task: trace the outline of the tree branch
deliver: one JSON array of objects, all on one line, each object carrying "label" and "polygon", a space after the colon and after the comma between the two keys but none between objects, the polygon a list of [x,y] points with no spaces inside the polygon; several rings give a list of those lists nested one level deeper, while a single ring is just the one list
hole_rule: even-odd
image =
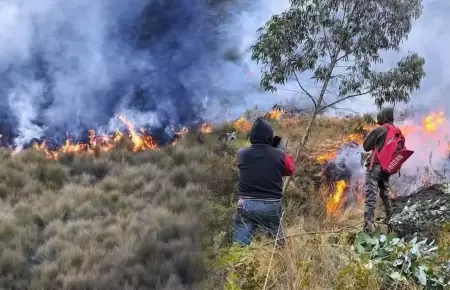
[{"label": "tree branch", "polygon": [[323,34],[325,42],[325,45],[328,51],[330,59],[331,59],[332,56],[328,41],[328,39],[327,35],[325,31],[325,27],[323,27]]},{"label": "tree branch", "polygon": [[299,86],[306,95],[310,98],[314,105],[314,108],[317,108],[317,103],[313,96],[302,86],[300,80],[298,78],[296,73],[294,72],[293,74]]},{"label": "tree branch", "polygon": [[338,62],[352,54],[355,50],[359,48],[359,44],[356,44],[356,46],[348,52],[343,55],[337,59],[337,63]]},{"label": "tree branch", "polygon": [[347,96],[339,99],[327,105],[325,105],[319,108],[316,112],[317,113],[319,113],[324,110],[336,104],[348,99],[365,95],[370,93],[374,90],[370,90],[362,93],[350,95]]}]

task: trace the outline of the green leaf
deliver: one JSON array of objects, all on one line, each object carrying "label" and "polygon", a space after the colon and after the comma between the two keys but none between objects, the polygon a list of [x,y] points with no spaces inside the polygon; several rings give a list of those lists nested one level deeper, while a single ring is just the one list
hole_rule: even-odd
[{"label": "green leaf", "polygon": [[401,274],[398,272],[393,272],[390,274],[390,278],[396,281],[400,280],[401,278]]},{"label": "green leaf", "polygon": [[367,233],[361,232],[359,233],[358,233],[355,239],[354,245],[358,253],[362,253],[366,252],[366,248],[365,246],[371,239],[371,238]]},{"label": "green leaf", "polygon": [[[255,44],[251,47],[253,60],[263,65],[261,81],[261,87],[267,91],[276,91],[278,86],[284,85],[291,80],[297,82],[302,92],[309,97],[318,110],[324,110],[346,99],[366,95],[372,96],[376,105],[381,106],[386,103],[408,102],[412,92],[418,89],[425,74],[423,67],[426,60],[414,53],[410,53],[401,59],[394,68],[383,72],[375,71],[374,65],[384,62],[379,52],[388,50],[398,51],[401,42],[407,38],[413,23],[421,14],[422,10],[421,0],[370,0],[364,1],[324,0],[320,1],[300,0],[291,0],[290,8],[281,14],[275,15],[262,27],[258,29],[259,37]],[[312,78],[323,93],[317,96],[312,94],[302,85],[302,80]],[[327,91],[337,91],[337,98],[335,93],[327,95]],[[325,98],[328,105],[322,104]]]},{"label": "green leaf", "polygon": [[427,282],[427,276],[423,269],[418,269],[414,271],[414,276],[417,278],[421,285],[426,286]]}]

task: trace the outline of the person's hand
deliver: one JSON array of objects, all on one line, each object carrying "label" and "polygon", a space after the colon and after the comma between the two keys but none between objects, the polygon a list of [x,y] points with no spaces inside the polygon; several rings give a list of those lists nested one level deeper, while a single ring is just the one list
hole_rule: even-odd
[{"label": "person's hand", "polygon": [[286,151],[287,147],[287,141],[283,139],[282,139],[279,144],[278,147],[280,149],[284,151]]}]

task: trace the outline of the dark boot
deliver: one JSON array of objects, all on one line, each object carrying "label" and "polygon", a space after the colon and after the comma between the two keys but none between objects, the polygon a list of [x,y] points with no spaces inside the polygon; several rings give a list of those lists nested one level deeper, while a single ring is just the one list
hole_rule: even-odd
[{"label": "dark boot", "polygon": [[370,234],[375,232],[375,224],[371,221],[365,221],[364,224],[364,232],[368,233]]}]

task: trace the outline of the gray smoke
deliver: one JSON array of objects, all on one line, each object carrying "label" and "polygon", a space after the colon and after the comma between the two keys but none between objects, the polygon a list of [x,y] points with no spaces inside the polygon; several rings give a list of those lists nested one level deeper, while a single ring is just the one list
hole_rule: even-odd
[{"label": "gray smoke", "polygon": [[245,107],[255,101],[268,104],[270,99],[258,89],[259,71],[250,60],[250,46],[257,37],[256,30],[274,13],[280,12],[287,7],[288,0],[275,4],[268,0],[234,2],[236,1],[180,0],[167,1],[153,0],[110,1],[104,0],[91,1],[83,0],[2,0],[0,4],[0,113],[0,132],[19,146],[34,138],[53,137],[55,143],[61,143],[68,131],[76,138],[82,138],[88,129],[115,130],[120,124],[115,121],[117,114],[122,113],[138,126],[148,127],[160,139],[166,138],[170,127],[195,125],[203,118],[223,116],[226,107],[235,115],[242,113]]}]

